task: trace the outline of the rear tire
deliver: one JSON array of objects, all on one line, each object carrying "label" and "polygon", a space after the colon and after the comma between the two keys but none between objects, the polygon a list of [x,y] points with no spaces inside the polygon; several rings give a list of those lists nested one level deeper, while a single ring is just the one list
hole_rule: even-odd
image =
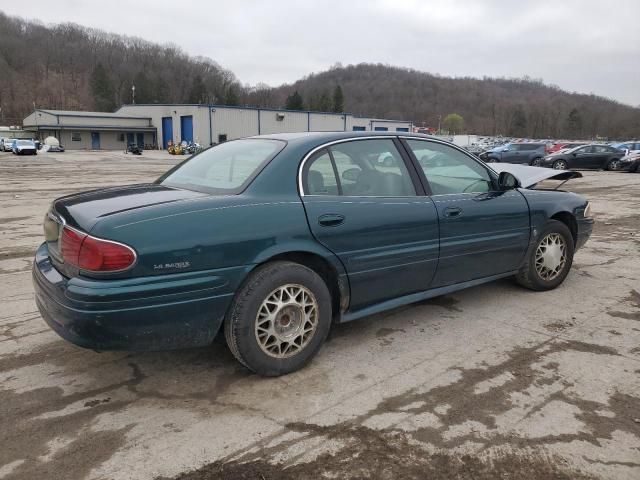
[{"label": "rear tire", "polygon": [[224,328],[226,341],[231,351],[238,361],[254,372],[264,376],[279,376],[293,372],[305,366],[318,352],[325,340],[330,329],[332,314],[332,305],[330,293],[323,279],[311,269],[293,262],[279,261],[264,265],[255,270],[236,294],[231,307],[225,318]]},{"label": "rear tire", "polygon": [[538,158],[533,159],[530,164],[530,166],[540,166],[542,161],[542,158],[538,157]]},{"label": "rear tire", "polygon": [[564,223],[554,220],[549,220],[538,236],[535,247],[529,252],[529,256],[516,276],[517,282],[526,288],[536,291],[552,290],[562,284],[569,272],[572,264],[574,252],[574,241],[570,230]]}]

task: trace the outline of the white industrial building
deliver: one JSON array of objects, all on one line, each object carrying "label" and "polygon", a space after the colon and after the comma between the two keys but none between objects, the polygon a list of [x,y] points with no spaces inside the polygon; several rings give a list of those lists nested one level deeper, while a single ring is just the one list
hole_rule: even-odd
[{"label": "white industrial building", "polygon": [[155,126],[152,125],[150,118],[118,113],[78,111],[68,111],[37,109],[23,120],[23,128],[33,132],[41,141],[50,136],[56,137],[66,149],[91,149],[95,150],[104,149],[108,150],[125,149],[127,144],[134,143],[152,146],[156,144],[157,135]]},{"label": "white industrial building", "polygon": [[132,104],[122,106],[115,113],[47,110],[37,109],[23,121],[24,128],[35,132],[42,139],[48,136],[56,136],[67,149],[124,149],[127,144],[134,143],[166,149],[170,142],[177,143],[183,141],[199,143],[206,146],[238,138],[256,135],[290,132],[321,131],[376,131],[407,132],[412,131],[412,122],[359,117],[346,113],[331,113],[231,106],[194,104]]}]

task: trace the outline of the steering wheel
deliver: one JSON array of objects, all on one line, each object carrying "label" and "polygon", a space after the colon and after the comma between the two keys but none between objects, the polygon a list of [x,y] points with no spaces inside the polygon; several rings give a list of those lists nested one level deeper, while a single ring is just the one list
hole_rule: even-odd
[{"label": "steering wheel", "polygon": [[473,182],[465,188],[463,189],[463,193],[468,193],[468,192],[471,188],[477,184],[482,183],[486,183],[486,180],[482,179],[479,179]]}]

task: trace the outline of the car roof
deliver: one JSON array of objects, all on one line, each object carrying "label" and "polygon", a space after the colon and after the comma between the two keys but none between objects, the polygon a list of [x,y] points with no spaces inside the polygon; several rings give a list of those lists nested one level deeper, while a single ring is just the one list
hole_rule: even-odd
[{"label": "car roof", "polygon": [[408,132],[386,131],[340,131],[336,132],[310,132],[284,133],[253,136],[247,138],[258,139],[265,139],[282,140],[294,144],[314,144],[321,145],[321,144],[338,140],[378,137],[395,137],[399,136],[420,139],[435,139],[440,140],[433,136]]}]

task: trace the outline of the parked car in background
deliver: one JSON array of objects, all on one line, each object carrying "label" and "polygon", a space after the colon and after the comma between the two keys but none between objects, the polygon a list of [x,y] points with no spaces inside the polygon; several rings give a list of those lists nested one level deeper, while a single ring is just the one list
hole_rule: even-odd
[{"label": "parked car in background", "polygon": [[47,152],[63,152],[65,151],[64,147],[60,144],[56,145],[47,145],[43,146],[43,149],[47,148],[46,149]]},{"label": "parked car in background", "polygon": [[571,169],[597,169],[614,170],[618,169],[620,159],[624,156],[623,152],[609,145],[597,144],[576,147],[569,150],[564,150],[556,154],[545,156],[540,165],[560,170]]},{"label": "parked car in background", "polygon": [[7,152],[12,151],[12,144],[14,139],[9,137],[4,137],[0,139],[0,151],[4,151]]},{"label": "parked car in background", "polygon": [[618,169],[621,170],[640,173],[640,151],[636,151],[628,154],[621,158],[619,164]]},{"label": "parked car in background", "polygon": [[574,148],[580,146],[587,145],[583,142],[559,142],[551,145],[551,147],[547,149],[547,154],[553,154],[562,150]]},{"label": "parked car in background", "polygon": [[12,153],[19,155],[37,155],[37,148],[35,143],[31,140],[18,139],[14,139],[12,145]]},{"label": "parked car in background", "polygon": [[508,163],[532,165],[538,165],[545,155],[545,143],[510,143],[505,145],[480,154],[480,158],[487,163]]},{"label": "parked car in background", "polygon": [[231,352],[243,365],[264,376],[282,375],[303,368],[321,348],[333,323],[348,321],[501,278],[514,277],[524,287],[541,292],[558,287],[570,272],[574,251],[585,245],[593,226],[588,200],[579,195],[556,190],[531,190],[535,184],[549,178],[565,180],[581,176],[579,172],[560,172],[520,165],[496,164],[494,169],[453,144],[409,133],[399,136],[374,132],[271,134],[226,142],[195,155],[151,183],[98,190],[55,199],[45,217],[45,241],[37,250],[32,271],[37,304],[45,321],[62,337],[78,345],[99,350],[153,350],[210,345],[222,328]]},{"label": "parked car in background", "polygon": [[628,142],[623,142],[612,144],[611,146],[620,150],[624,153],[627,154],[631,152],[640,151],[640,141],[626,141]]}]

